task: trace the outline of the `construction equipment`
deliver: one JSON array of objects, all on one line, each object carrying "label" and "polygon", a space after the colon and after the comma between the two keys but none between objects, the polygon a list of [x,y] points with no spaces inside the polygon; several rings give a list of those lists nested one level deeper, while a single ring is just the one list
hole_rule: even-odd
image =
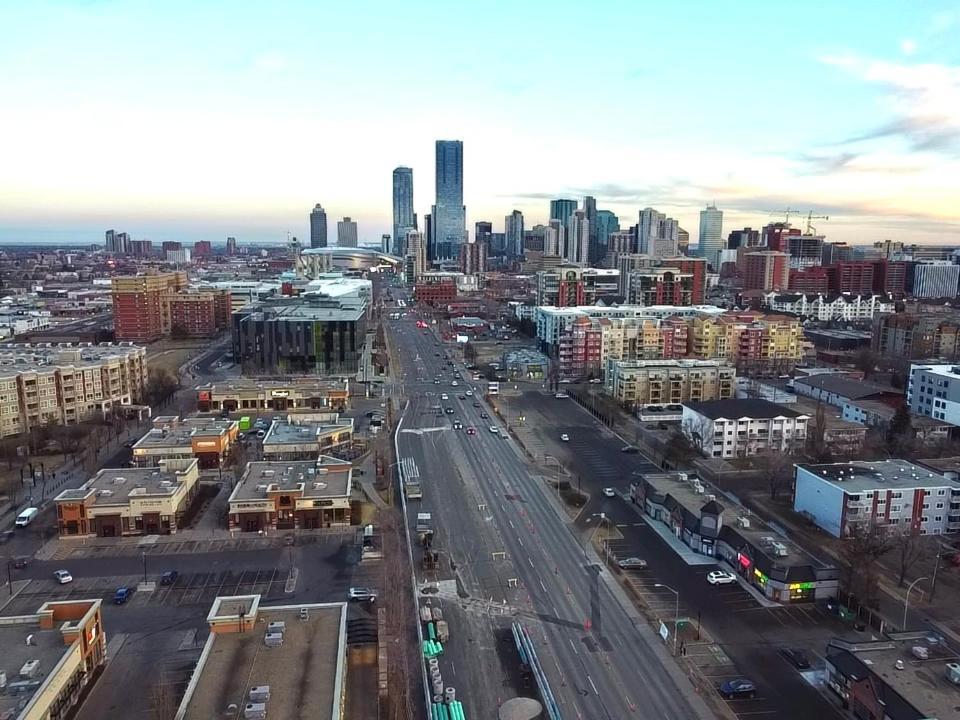
[{"label": "construction equipment", "polygon": [[806,217],[806,235],[814,235],[817,229],[813,226],[811,221],[815,219],[829,220],[829,216],[814,216],[813,211],[809,211]]}]

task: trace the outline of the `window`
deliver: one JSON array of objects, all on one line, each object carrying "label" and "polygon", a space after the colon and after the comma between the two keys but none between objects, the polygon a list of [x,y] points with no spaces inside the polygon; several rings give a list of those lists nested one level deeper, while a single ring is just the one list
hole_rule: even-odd
[{"label": "window", "polygon": [[891,508],[891,512],[900,512],[903,506],[899,505],[892,505]]},{"label": "window", "polygon": [[944,503],[940,502],[939,502],[935,504],[935,508],[937,509],[941,509],[944,507]]},{"label": "window", "polygon": [[935,516],[934,518],[935,522],[942,522],[942,516]]},{"label": "window", "polygon": [[946,494],[946,493],[945,489],[938,489],[937,494],[937,495],[941,496]]}]

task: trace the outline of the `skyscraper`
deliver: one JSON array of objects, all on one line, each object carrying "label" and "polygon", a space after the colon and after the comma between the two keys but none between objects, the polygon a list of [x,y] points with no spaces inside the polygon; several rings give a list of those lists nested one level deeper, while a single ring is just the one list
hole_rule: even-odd
[{"label": "skyscraper", "polygon": [[427,260],[432,263],[437,258],[433,230],[432,215],[428,212],[424,217],[424,241],[426,246]]},{"label": "skyscraper", "polygon": [[384,254],[388,254],[392,251],[391,244],[391,234],[382,234],[381,241],[381,250]]},{"label": "skyscraper", "polygon": [[678,252],[685,255],[687,253],[689,246],[689,232],[682,228],[678,228]]},{"label": "skyscraper", "polygon": [[488,221],[479,221],[475,223],[475,229],[474,238],[475,242],[482,242],[491,255],[496,254],[492,246],[492,223]]},{"label": "skyscraper", "polygon": [[310,214],[310,248],[322,248],[327,247],[327,219],[325,211],[318,202]]},{"label": "skyscraper", "polygon": [[674,257],[678,251],[678,244],[679,226],[677,221],[668,217],[652,208],[647,207],[639,213],[637,253],[646,254],[656,257]]},{"label": "skyscraper", "polygon": [[588,259],[591,264],[596,263],[599,259],[598,255],[599,249],[598,243],[597,212],[596,199],[592,196],[585,196],[583,202],[583,207],[585,215],[589,225]]},{"label": "skyscraper", "polygon": [[226,255],[231,256],[236,255],[237,251],[237,242],[235,237],[229,236],[226,240]]},{"label": "skyscraper", "polygon": [[401,246],[405,243],[406,231],[410,229],[416,229],[416,220],[413,208],[413,172],[411,168],[401,166],[394,169],[393,174],[393,225],[394,255],[403,256],[406,252],[406,248]]},{"label": "skyscraper", "polygon": [[338,222],[338,247],[357,247],[358,240],[357,223],[347,216]]},{"label": "skyscraper", "polygon": [[562,247],[564,240],[564,228],[562,223],[557,219],[551,219],[544,233],[544,254],[551,256],[560,256],[563,254]]},{"label": "skyscraper", "polygon": [[561,199],[550,200],[550,220],[558,220],[565,229],[567,221],[572,214],[577,210],[577,200]]},{"label": "skyscraper", "polygon": [[588,261],[589,239],[589,223],[586,218],[586,213],[582,210],[576,210],[568,220],[565,235],[566,243],[564,256],[568,261],[586,265]]},{"label": "skyscraper", "polygon": [[606,256],[608,249],[609,236],[620,229],[618,217],[613,212],[606,210],[598,210],[596,218],[596,224],[597,252],[599,253],[597,261],[601,260]]},{"label": "skyscraper", "polygon": [[465,216],[465,207],[463,203],[463,141],[449,140],[437,140],[436,145],[435,172],[436,176],[436,201],[432,210],[434,249],[438,259],[460,258],[459,246],[466,241]]},{"label": "skyscraper", "polygon": [[700,218],[698,244],[698,251],[700,256],[705,258],[715,271],[719,271],[719,258],[725,244],[722,233],[723,212],[719,210],[713,205],[708,205],[704,210],[700,211]]},{"label": "skyscraper", "polygon": [[510,215],[505,216],[506,253],[509,258],[522,258],[524,254],[523,249],[524,227],[524,219],[522,214],[519,210],[514,210]]},{"label": "skyscraper", "polygon": [[415,230],[407,229],[404,244],[407,249],[407,256],[413,258],[413,271],[414,279],[419,278],[427,269],[426,247],[424,241],[423,234]]},{"label": "skyscraper", "polygon": [[123,255],[131,253],[131,241],[128,233],[122,232],[117,232],[112,229],[105,231],[105,251]]}]

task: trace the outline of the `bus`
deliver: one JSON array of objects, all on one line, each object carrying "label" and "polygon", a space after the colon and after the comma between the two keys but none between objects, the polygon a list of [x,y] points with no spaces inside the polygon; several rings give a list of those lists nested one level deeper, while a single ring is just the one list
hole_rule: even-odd
[{"label": "bus", "polygon": [[499,393],[499,382],[488,382],[487,396],[497,396]]},{"label": "bus", "polygon": [[246,431],[250,430],[252,426],[251,419],[249,416],[242,416],[239,421],[239,431]]}]

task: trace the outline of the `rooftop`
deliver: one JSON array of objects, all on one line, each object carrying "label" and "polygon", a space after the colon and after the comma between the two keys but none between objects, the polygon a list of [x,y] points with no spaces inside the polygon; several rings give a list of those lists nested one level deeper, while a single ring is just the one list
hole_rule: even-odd
[{"label": "rooftop", "polygon": [[267,497],[268,492],[296,491],[302,488],[304,498],[341,498],[349,495],[351,491],[352,463],[321,454],[317,461],[261,461],[248,463],[246,471],[230,497],[230,501],[243,500],[258,500]]},{"label": "rooftop", "polygon": [[857,400],[879,395],[883,393],[900,393],[898,390],[851,379],[838,373],[823,373],[806,377],[798,377],[795,381],[795,385],[803,385],[851,399]]},{"label": "rooftop", "polygon": [[231,382],[207,383],[196,386],[196,390],[201,390],[224,393],[257,390],[283,390],[287,389],[308,390],[345,390],[347,384],[343,381],[325,380],[315,378],[291,376],[289,380],[278,381],[270,380],[262,380],[242,378]]},{"label": "rooftop", "polygon": [[366,303],[363,299],[350,296],[343,296],[334,299],[315,295],[293,298],[270,299],[254,306],[250,306],[251,310],[246,314],[246,318],[257,320],[282,321],[319,321],[324,320],[354,322],[360,320],[366,312]]},{"label": "rooftop", "polygon": [[801,464],[797,466],[838,487],[849,493],[854,493],[879,489],[910,489],[920,487],[950,487],[960,491],[960,482],[953,480],[922,466],[900,459],[876,461],[856,461],[826,464]]},{"label": "rooftop", "polygon": [[921,369],[931,374],[943,377],[954,379],[960,378],[960,365],[954,364],[917,364],[915,363],[911,365],[911,373],[915,370]]},{"label": "rooftop", "polygon": [[[208,618],[209,622],[228,621],[237,614],[237,600],[246,612],[255,612],[256,621],[251,631],[211,633],[191,684],[176,716],[177,720],[205,720],[223,716],[229,706],[236,705],[229,717],[242,717],[242,709],[250,701],[249,688],[268,686],[267,715],[273,718],[340,718],[346,622],[346,605],[342,603],[271,607],[258,606],[240,598],[219,598]],[[264,640],[267,623],[284,622],[282,645],[267,647]]]},{"label": "rooftop", "polygon": [[692,410],[713,420],[720,419],[758,418],[763,419],[808,417],[804,414],[774,403],[760,399],[725,399],[704,402],[690,401],[683,404]]},{"label": "rooftop", "polygon": [[[237,421],[212,418],[190,418],[182,420],[173,416],[161,418],[154,418],[155,427],[151,429],[138,440],[133,447],[135,455],[138,449],[165,448],[190,446],[194,438],[211,437],[219,437],[229,432],[238,425]],[[157,427],[159,420],[162,426]]]},{"label": "rooftop", "polygon": [[282,444],[297,445],[307,443],[317,443],[322,436],[353,429],[354,422],[352,418],[339,418],[333,423],[320,423],[306,422],[294,424],[274,420],[262,441],[264,446]]},{"label": "rooftop", "polygon": [[[883,680],[887,687],[880,690],[890,718],[896,720],[918,717],[914,710],[919,711],[922,717],[943,719],[957,716],[960,705],[960,692],[946,677],[945,668],[947,662],[957,662],[958,652],[935,637],[928,637],[928,633],[892,633],[887,640],[856,644],[852,649],[829,648],[835,652],[828,654],[832,662],[838,661],[845,672],[861,678],[868,671]],[[926,661],[917,656],[926,653]],[[897,667],[898,660],[903,667]]]},{"label": "rooftop", "polygon": [[11,343],[0,345],[0,375],[8,373],[13,374],[32,371],[44,371],[54,367],[72,367],[79,370],[89,367],[96,367],[106,361],[119,361],[133,355],[145,355],[145,348],[128,343],[119,343],[83,344],[75,345],[56,343],[43,343],[35,344]]},{"label": "rooftop", "polygon": [[[102,469],[93,477],[78,488],[64,490],[54,499],[58,501],[77,502],[93,496],[95,506],[124,505],[133,497],[171,497],[176,494],[185,481],[184,476],[193,467],[195,471],[198,460],[175,462],[163,462],[160,467]],[[174,469],[183,466],[183,470]]]}]

